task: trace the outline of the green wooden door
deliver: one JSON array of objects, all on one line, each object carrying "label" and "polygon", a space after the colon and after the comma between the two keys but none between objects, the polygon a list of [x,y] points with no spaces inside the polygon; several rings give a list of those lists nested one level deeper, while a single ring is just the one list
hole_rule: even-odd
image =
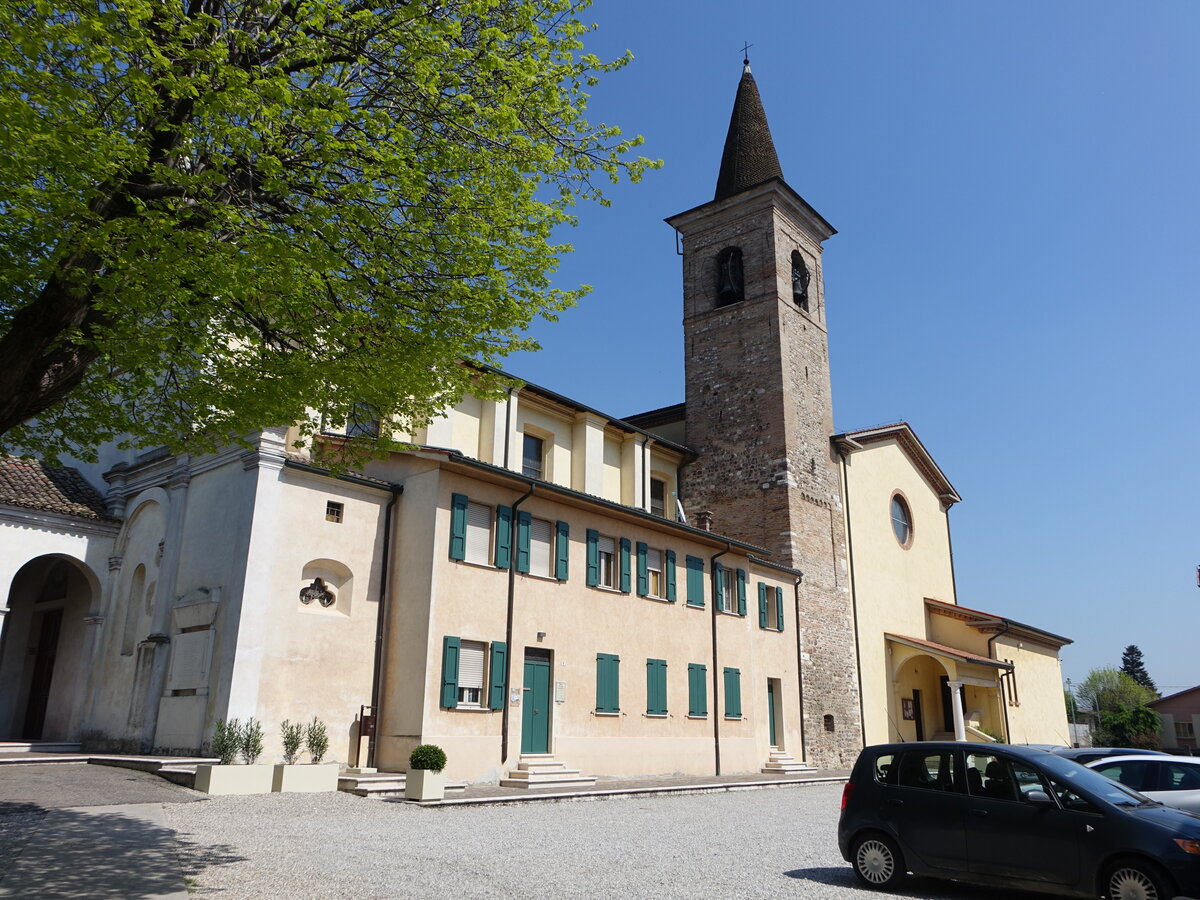
[{"label": "green wooden door", "polygon": [[769,730],[769,742],[771,747],[778,747],[777,732],[775,684],[774,679],[768,679],[768,690],[767,694]]},{"label": "green wooden door", "polygon": [[524,665],[524,681],[521,749],[522,753],[549,753],[550,675],[550,655],[547,651],[526,650]]}]

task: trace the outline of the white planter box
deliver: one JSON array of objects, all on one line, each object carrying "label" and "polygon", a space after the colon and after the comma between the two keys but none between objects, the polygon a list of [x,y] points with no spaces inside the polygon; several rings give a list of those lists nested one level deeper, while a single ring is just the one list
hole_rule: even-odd
[{"label": "white planter box", "polygon": [[202,764],[197,766],[194,786],[195,790],[215,795],[254,794],[271,792],[273,765],[216,765]]},{"label": "white planter box", "polygon": [[405,794],[406,799],[422,801],[443,800],[447,781],[446,776],[440,772],[436,773],[428,770],[415,770],[411,769],[406,773]]},{"label": "white planter box", "polygon": [[278,764],[273,767],[272,792],[323,792],[336,790],[340,768],[339,763],[327,763],[325,764],[296,764],[292,765]]}]

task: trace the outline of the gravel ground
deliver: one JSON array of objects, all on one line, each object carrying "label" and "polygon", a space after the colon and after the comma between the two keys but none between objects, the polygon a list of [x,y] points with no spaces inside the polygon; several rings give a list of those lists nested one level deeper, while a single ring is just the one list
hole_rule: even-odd
[{"label": "gravel ground", "polygon": [[[794,897],[879,900],[880,894],[858,888],[835,846],[840,784],[698,795],[665,795],[596,801],[540,802],[493,806],[422,808],[402,803],[364,800],[345,794],[281,794],[246,797],[214,797],[206,803],[166,804],[167,821],[177,832],[181,864],[193,895],[235,898],[469,898],[482,897],[763,898]],[[900,896],[946,900],[1032,900],[1040,895],[981,889],[914,878]]]}]

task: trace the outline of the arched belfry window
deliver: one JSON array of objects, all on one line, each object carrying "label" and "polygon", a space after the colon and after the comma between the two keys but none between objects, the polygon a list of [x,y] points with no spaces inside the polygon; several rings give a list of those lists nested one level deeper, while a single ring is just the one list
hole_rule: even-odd
[{"label": "arched belfry window", "polygon": [[739,247],[727,247],[719,253],[716,259],[717,265],[717,306],[723,306],[742,301],[745,297],[742,253]]},{"label": "arched belfry window", "polygon": [[791,272],[793,300],[801,309],[809,310],[809,293],[810,273],[802,255],[798,250],[794,250],[791,255]]}]

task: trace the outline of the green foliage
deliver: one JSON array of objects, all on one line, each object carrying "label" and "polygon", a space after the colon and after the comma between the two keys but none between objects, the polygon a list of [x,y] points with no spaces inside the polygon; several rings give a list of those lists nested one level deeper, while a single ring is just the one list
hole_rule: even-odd
[{"label": "green foliage", "polygon": [[254,765],[263,752],[263,738],[264,734],[261,724],[255,718],[249,717],[241,728],[240,739],[240,750],[247,764]]},{"label": "green foliage", "polygon": [[284,763],[290,765],[295,764],[302,744],[304,740],[305,729],[303,723],[292,723],[288,720],[284,720],[280,727],[281,731]]},{"label": "green foliage", "polygon": [[1157,699],[1157,693],[1138,683],[1125,672],[1114,668],[1093,669],[1076,690],[1080,709],[1094,713],[1096,719],[1093,735],[1094,742],[1099,745],[1158,748],[1159,715],[1145,705]]},{"label": "green foliage", "polygon": [[9,0],[0,10],[0,278],[0,435],[9,449],[91,456],[94,444],[129,433],[126,445],[165,445],[174,450],[208,450],[264,427],[300,423],[302,435],[358,418],[388,420],[406,432],[455,402],[480,374],[461,361],[495,364],[505,353],[533,346],[521,333],[538,316],[552,319],[586,291],[551,289],[551,276],[567,246],[554,240],[580,198],[604,203],[600,182],[639,178],[654,162],[630,155],[639,142],[584,118],[588,90],[630,56],[607,63],[583,51],[585,0],[410,0],[381,5],[273,0],[198,0],[190,4],[127,0],[90,4],[70,0]]},{"label": "green foliage", "polygon": [[447,760],[445,752],[437,745],[423,744],[416,747],[410,755],[409,765],[410,769],[419,770],[428,770],[434,772],[441,772],[445,767]]},{"label": "green foliage", "polygon": [[306,748],[311,758],[312,763],[317,764],[321,762],[328,750],[329,740],[325,724],[319,719],[314,717],[305,730],[305,742]]},{"label": "green foliage", "polygon": [[242,728],[239,720],[235,718],[231,720],[221,720],[216,723],[214,734],[211,744],[211,753],[218,758],[221,765],[229,765],[235,762],[242,746]]},{"label": "green foliage", "polygon": [[1145,667],[1142,653],[1136,645],[1128,645],[1122,653],[1121,670],[1136,682],[1151,691],[1157,696],[1158,691],[1156,686]]},{"label": "green foliage", "polygon": [[1160,749],[1160,717],[1155,711],[1143,706],[1131,707],[1117,706],[1102,717],[1102,729],[1108,741],[1114,746],[1148,749]]},{"label": "green foliage", "polygon": [[1075,689],[1080,708],[1102,713],[1119,706],[1130,707],[1142,706],[1158,698],[1157,694],[1140,685],[1122,671],[1114,668],[1101,668],[1090,671],[1086,679]]}]

